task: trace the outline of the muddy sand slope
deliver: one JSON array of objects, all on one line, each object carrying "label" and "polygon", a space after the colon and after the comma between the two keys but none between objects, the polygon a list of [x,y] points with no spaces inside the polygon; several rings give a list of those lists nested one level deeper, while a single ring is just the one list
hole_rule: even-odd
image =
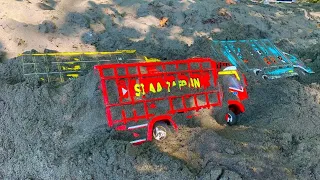
[{"label": "muddy sand slope", "polygon": [[[310,59],[307,64],[317,73],[310,76],[269,81],[258,80],[248,74],[250,99],[246,103],[247,110],[238,126],[229,127],[215,121],[208,111],[203,111],[201,115],[188,121],[201,122],[181,124],[178,134],[164,143],[147,143],[135,148],[106,125],[103,105],[96,75],[91,72],[87,75],[61,85],[49,84],[39,84],[35,79],[23,80],[20,62],[14,58],[0,63],[0,179],[242,179],[320,179],[320,129],[320,57],[319,30],[316,25],[316,18],[308,20],[303,9],[308,12],[320,12],[319,5],[270,5],[254,4],[244,1],[237,5],[228,6],[222,1],[159,1],[155,2],[139,1],[71,1],[75,3],[67,4],[61,1],[48,1],[54,4],[46,3],[51,9],[31,1],[17,1],[13,4],[19,8],[28,7],[26,13],[42,15],[26,20],[22,14],[15,15],[7,7],[10,3],[2,1],[1,21],[11,27],[17,27],[9,31],[5,25],[1,31],[2,51],[9,57],[26,50],[36,49],[41,52],[45,48],[61,51],[91,49],[102,51],[121,49],[136,49],[142,54],[163,59],[176,59],[197,56],[211,56],[210,39],[268,38],[275,41],[283,50],[300,56],[303,60]],[[157,25],[161,17],[169,17],[168,25],[162,28]],[[223,7],[231,13],[231,17],[218,15],[218,10]],[[39,26],[45,19],[56,24],[54,28],[49,23]]]}]

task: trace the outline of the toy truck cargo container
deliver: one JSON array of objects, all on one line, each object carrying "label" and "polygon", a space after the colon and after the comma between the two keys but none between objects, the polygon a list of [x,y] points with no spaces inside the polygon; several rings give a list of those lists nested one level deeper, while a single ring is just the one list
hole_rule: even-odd
[{"label": "toy truck cargo container", "polygon": [[218,63],[209,58],[193,58],[191,59],[170,61],[111,64],[96,65],[94,69],[98,71],[100,77],[102,94],[105,106],[107,122],[109,126],[121,131],[129,131],[131,135],[132,139],[131,143],[135,145],[154,139],[161,141],[166,138],[171,127],[177,131],[178,125],[174,118],[174,114],[191,111],[197,111],[203,108],[211,108],[217,106],[222,106],[223,98],[222,86],[218,83],[218,76],[228,77],[229,94],[231,92],[234,98],[226,100],[230,110],[225,116],[225,120],[230,124],[234,124],[241,113],[245,111],[244,106],[241,101],[248,98],[247,93],[240,76],[234,66],[228,67],[224,70],[219,72],[220,68],[229,63]]},{"label": "toy truck cargo container", "polygon": [[34,76],[39,78],[38,79],[43,82],[64,82],[68,80],[74,79],[86,74],[92,70],[93,66],[98,64],[119,63],[134,61],[157,62],[161,60],[154,58],[149,58],[145,56],[140,55],[134,50],[116,50],[118,51],[102,52],[52,52],[40,53],[33,51],[20,54],[18,56],[22,63],[22,70],[25,78]]}]

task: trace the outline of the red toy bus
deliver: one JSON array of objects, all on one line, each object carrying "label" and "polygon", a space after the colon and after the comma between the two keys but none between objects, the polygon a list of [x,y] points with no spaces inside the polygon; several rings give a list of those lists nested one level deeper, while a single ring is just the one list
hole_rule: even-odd
[{"label": "red toy bus", "polygon": [[[192,111],[197,111],[203,108],[211,108],[217,106],[222,106],[223,102],[228,103],[229,111],[225,114],[225,119],[229,125],[235,124],[240,116],[238,115],[246,111],[241,101],[247,99],[246,82],[244,75],[241,76],[234,66],[227,63],[216,62],[209,58],[193,58],[192,59],[156,62],[147,62],[129,63],[96,65],[95,68],[99,73],[100,77],[102,94],[106,110],[106,117],[109,126],[121,131],[129,131],[132,136],[132,145],[140,144],[146,141],[151,141],[153,138],[160,141],[166,138],[171,127],[175,130],[179,128],[173,116],[177,113]],[[225,77],[224,86],[227,86],[230,95],[225,102],[225,98],[222,87],[218,80],[219,75]],[[220,69],[224,66],[229,66],[223,70]]]}]

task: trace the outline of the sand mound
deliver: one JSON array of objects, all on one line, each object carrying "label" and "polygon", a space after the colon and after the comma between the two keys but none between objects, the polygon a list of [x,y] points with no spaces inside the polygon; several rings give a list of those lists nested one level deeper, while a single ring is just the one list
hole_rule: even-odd
[{"label": "sand mound", "polygon": [[[142,54],[163,59],[177,59],[198,56],[211,56],[210,38],[220,39],[268,38],[276,41],[277,45],[287,52],[299,55],[303,59],[313,59],[307,63],[317,73],[310,76],[269,81],[261,81],[248,74],[250,99],[246,103],[247,113],[243,115],[240,125],[231,127],[215,123],[213,127],[200,127],[201,123],[185,123],[180,126],[179,133],[173,138],[164,143],[150,143],[134,148],[116,132],[106,126],[103,103],[98,85],[99,80],[93,72],[64,84],[41,84],[35,79],[25,80],[22,75],[21,63],[14,58],[0,64],[0,179],[186,179],[306,179],[320,179],[319,157],[320,93],[320,84],[319,68],[320,62],[319,33],[315,21],[306,19],[303,10],[298,10],[297,5],[309,12],[319,11],[319,7],[302,6],[297,4],[287,5],[266,5],[243,2],[227,7],[224,1],[163,1],[159,2],[117,1],[72,1],[68,2],[56,1],[52,4],[41,5],[31,1],[2,2],[1,6],[6,10],[0,12],[2,28],[1,49],[10,58],[19,52],[34,49],[41,51],[45,48],[61,51],[99,50],[136,49]],[[10,5],[22,9],[27,7],[28,20],[23,15],[14,13]],[[204,113],[193,121],[215,121],[209,114]],[[162,28],[159,23],[162,16],[169,19]],[[231,17],[219,13],[220,8],[224,8],[230,13]]]}]

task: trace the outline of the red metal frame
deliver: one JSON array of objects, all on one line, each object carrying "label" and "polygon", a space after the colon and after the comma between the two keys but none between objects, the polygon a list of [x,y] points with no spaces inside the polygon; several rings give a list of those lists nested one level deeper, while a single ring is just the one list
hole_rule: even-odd
[{"label": "red metal frame", "polygon": [[230,63],[226,62],[216,62],[217,66],[216,66],[218,71],[220,71],[220,69],[224,68],[222,67],[234,66]]},{"label": "red metal frame", "polygon": [[238,114],[245,112],[245,108],[243,104],[241,102],[234,100],[228,100],[228,106],[234,106],[238,107],[235,109],[235,113]]},{"label": "red metal frame", "polygon": [[[195,59],[180,60],[159,62],[141,63],[119,64],[110,64],[96,65],[95,69],[99,71],[100,76],[101,80],[101,87],[105,105],[106,107],[106,114],[108,121],[109,126],[113,126],[115,124],[122,123],[126,124],[126,122],[138,120],[144,118],[149,119],[154,114],[149,114],[148,111],[147,103],[155,101],[163,100],[168,99],[170,102],[170,109],[168,112],[169,114],[173,114],[177,112],[173,107],[172,101],[176,98],[182,98],[184,103],[186,102],[183,98],[193,96],[195,99],[197,95],[205,95],[207,98],[207,104],[204,106],[197,106],[190,108],[184,108],[183,111],[197,110],[206,107],[216,106],[222,104],[219,102],[213,104],[209,102],[208,97],[209,93],[219,93],[219,90],[213,91],[205,91],[194,94],[186,94],[182,96],[172,96],[156,98],[149,99],[143,98],[140,100],[135,100],[131,94],[131,101],[127,102],[122,102],[114,104],[111,104],[108,97],[109,93],[106,87],[106,81],[111,80],[117,80],[124,79],[136,78],[140,80],[147,77],[151,78],[157,76],[164,76],[180,74],[184,73],[203,72],[211,73],[213,77],[215,87],[217,84],[217,75],[216,62],[208,58],[193,58]],[[143,103],[146,114],[145,116],[136,116],[129,118],[124,114],[121,120],[113,120],[111,117],[111,112],[109,107],[120,106],[131,104],[136,104]],[[162,66],[160,67],[164,67],[167,65],[173,65],[178,66],[181,64],[187,64],[189,69],[191,63],[197,63],[201,66],[199,70],[187,70],[175,72],[155,72],[155,71],[144,73],[146,74],[141,73],[140,67],[144,67],[148,68]],[[104,75],[103,70],[112,68],[115,74],[110,76]],[[139,74],[129,74],[128,68],[136,67]],[[116,70],[120,68],[124,68],[127,75],[119,75]],[[211,68],[204,69],[202,66],[203,63],[209,63],[211,66]]]},{"label": "red metal frame", "polygon": [[[132,130],[141,127],[147,128],[147,136],[145,140],[152,141],[152,129],[155,122],[162,120],[166,120],[177,130],[177,126],[172,117],[172,115],[178,112],[185,112],[195,110],[197,111],[203,108],[209,108],[222,105],[221,99],[221,92],[218,85],[218,71],[224,66],[231,65],[228,63],[217,63],[213,60],[209,58],[192,58],[192,59],[168,61],[154,62],[125,63],[121,64],[107,64],[97,65],[94,67],[99,73],[101,80],[101,88],[106,110],[106,116],[108,124],[111,127],[116,126],[116,130]],[[164,97],[148,98],[143,94],[138,100],[134,98],[132,82],[146,82],[150,79],[159,79],[168,82],[167,79],[174,77],[174,81],[182,77],[191,80],[195,74],[199,77],[200,81],[202,81],[201,86],[202,90],[196,93],[189,93],[177,96],[172,94]],[[169,102],[168,111],[164,114],[156,115],[149,112],[149,108],[157,108],[154,106],[149,107],[150,103],[165,100]],[[122,110],[121,117],[120,119],[112,119],[112,115],[111,108],[125,106],[127,105],[132,105],[133,116],[129,117],[126,115],[125,110]],[[109,95],[115,92],[109,92],[106,83],[108,81],[112,81],[116,82],[119,95],[117,103],[111,103],[109,100]],[[129,128],[126,127],[127,123],[132,122],[138,123],[139,120],[147,120],[147,125],[139,125]],[[172,102],[177,98],[182,101],[183,107],[176,110]],[[137,112],[134,106],[143,104],[144,111],[144,115],[137,115]],[[193,97],[194,105],[190,107],[187,107],[185,99]],[[205,97],[205,105],[199,105],[197,99],[200,95]],[[213,95],[216,95],[217,102],[210,102],[209,95]],[[168,70],[168,66],[175,67],[176,71]],[[130,68],[135,70],[135,73],[131,74],[129,70]],[[188,68],[183,70],[179,69],[182,65]],[[198,69],[194,69],[193,65],[198,65]],[[133,133],[133,136],[138,137],[138,133]],[[123,74],[118,74],[121,68]],[[112,74],[103,74],[107,71]],[[191,81],[192,87],[196,86]],[[120,96],[120,93],[123,93],[124,97]],[[141,143],[140,139],[137,144]],[[127,84],[129,88],[125,87]]]}]

